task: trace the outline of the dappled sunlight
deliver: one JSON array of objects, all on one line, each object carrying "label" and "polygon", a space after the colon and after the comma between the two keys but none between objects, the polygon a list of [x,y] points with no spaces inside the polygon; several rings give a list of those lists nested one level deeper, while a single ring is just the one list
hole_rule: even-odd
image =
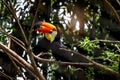
[{"label": "dappled sunlight", "polygon": [[0,0],[0,80],[14,80],[18,79],[23,80],[77,80],[120,80],[120,43],[120,37],[118,36],[120,33],[120,17],[119,19],[120,4],[119,0],[79,0]]}]

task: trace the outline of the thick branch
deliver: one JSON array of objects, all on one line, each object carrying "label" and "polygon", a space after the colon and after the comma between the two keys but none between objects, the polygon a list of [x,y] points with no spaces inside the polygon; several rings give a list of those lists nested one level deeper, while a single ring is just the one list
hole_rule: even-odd
[{"label": "thick branch", "polygon": [[37,76],[40,80],[46,80],[44,77],[37,68],[37,66],[34,59],[31,48],[29,51],[29,54],[33,68]]},{"label": "thick branch", "polygon": [[[76,55],[84,58],[90,62],[93,63],[94,67],[95,67],[102,70],[107,72],[117,77],[117,78],[120,77],[120,74],[117,72],[105,66],[94,61],[81,54],[70,50],[64,49],[62,50],[67,50],[65,51],[73,53],[73,55]],[[61,49],[62,49],[62,48],[61,47]]]},{"label": "thick branch", "polygon": [[36,73],[36,74],[40,80],[45,80],[45,78],[40,72],[37,68],[37,65],[36,64],[32,53],[31,44],[32,33],[34,25],[37,15],[39,8],[41,0],[39,0],[39,5],[38,3],[37,9],[35,13],[35,14],[31,27],[29,36],[28,49],[28,54],[30,58],[32,66],[33,66],[34,70]]},{"label": "thick branch", "polygon": [[74,62],[65,62],[57,61],[53,61],[46,59],[44,59],[34,55],[35,58],[41,62],[50,63],[52,64],[53,63],[61,65],[66,65],[79,66],[93,66],[93,64],[91,63],[86,63]]},{"label": "thick branch", "polygon": [[0,42],[0,47],[11,56],[13,56],[11,57],[26,69],[26,70],[33,73],[34,75],[32,76],[36,77],[34,76],[35,74],[33,67],[28,63],[21,57],[16,53],[3,44]]}]

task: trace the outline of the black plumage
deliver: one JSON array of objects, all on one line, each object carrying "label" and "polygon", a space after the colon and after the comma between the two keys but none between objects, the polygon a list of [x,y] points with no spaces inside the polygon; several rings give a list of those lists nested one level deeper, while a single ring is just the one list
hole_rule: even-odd
[{"label": "black plumage", "polygon": [[[52,43],[44,37],[39,40],[37,45],[33,48],[33,50],[35,54],[39,54],[41,52],[46,52],[50,50],[52,51],[52,55],[54,56],[57,61],[61,61],[72,62],[89,62],[84,58],[80,56],[76,55],[74,55],[74,54],[70,52],[65,50],[66,49],[68,48],[64,45],[62,43],[60,39],[61,38],[61,34],[59,30],[58,33],[55,38],[55,39]],[[61,75],[62,77],[63,75],[65,80],[67,80],[70,78],[67,76],[65,76],[67,74],[65,73],[64,72],[67,67],[67,66],[60,65],[57,71],[55,73],[57,74],[58,73],[60,74],[55,76],[57,77]],[[83,74],[85,74],[83,70],[81,69],[82,70],[77,73],[73,73],[78,77],[70,76],[73,77],[73,80],[81,78],[79,79],[83,80],[87,80],[86,76]],[[46,75],[47,73],[47,64],[44,63],[42,67],[43,67],[44,71],[43,69],[43,74]],[[68,72],[70,71],[66,72],[70,75],[73,75],[70,73]],[[47,56],[44,56],[44,58],[47,58]]]},{"label": "black plumage", "polygon": [[60,40],[61,36],[61,33],[58,29],[58,34],[57,34],[55,39],[51,44],[49,40],[48,40],[44,37],[40,39],[39,38],[38,44],[34,46],[33,50],[34,54],[39,54],[41,52],[48,52],[46,51],[51,50],[54,57],[58,60],[64,61],[77,62],[89,62],[87,60],[82,57],[75,55],[72,54],[72,53],[65,50],[63,50],[68,48],[64,45],[62,43]]}]

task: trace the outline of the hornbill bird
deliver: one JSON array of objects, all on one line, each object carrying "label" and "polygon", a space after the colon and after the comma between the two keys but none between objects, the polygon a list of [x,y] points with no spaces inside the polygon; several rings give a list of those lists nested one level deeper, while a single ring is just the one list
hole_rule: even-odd
[{"label": "hornbill bird", "polygon": [[[77,55],[75,55],[72,53],[65,50],[66,49],[68,48],[64,45],[62,43],[60,39],[61,37],[61,33],[59,29],[55,26],[47,22],[43,22],[36,24],[40,27],[34,30],[37,31],[41,34],[44,34],[44,37],[39,40],[37,44],[37,45],[34,46],[33,51],[34,54],[39,54],[41,52],[48,52],[46,51],[51,50],[53,55],[54,56],[56,60],[62,61],[75,62],[88,62],[86,59]],[[74,74],[74,76],[78,76],[81,80],[87,80],[87,79],[84,74],[84,71],[80,71],[80,74]],[[68,78],[64,79],[67,80],[67,79]],[[64,49],[61,49],[62,48]]]},{"label": "hornbill bird", "polygon": [[72,54],[72,53],[65,50],[64,49],[68,48],[64,45],[62,43],[60,39],[61,38],[61,34],[60,29],[57,28],[57,27],[50,23],[46,22],[39,22],[35,24],[35,26],[39,26],[39,28],[36,28],[35,31],[37,31],[41,34],[42,34],[46,35],[38,41],[37,45],[34,46],[33,50],[34,54],[39,54],[41,52],[46,52],[51,49],[53,56],[58,60],[64,61],[77,62],[88,62],[85,58]]}]

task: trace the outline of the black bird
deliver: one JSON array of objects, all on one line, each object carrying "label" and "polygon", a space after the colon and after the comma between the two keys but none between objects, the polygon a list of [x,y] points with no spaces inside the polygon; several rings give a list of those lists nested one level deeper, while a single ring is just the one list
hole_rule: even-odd
[{"label": "black bird", "polygon": [[[80,56],[76,55],[75,55],[72,53],[65,50],[67,47],[63,45],[61,41],[60,40],[61,36],[60,34],[60,30],[58,29],[53,25],[47,22],[42,22],[38,25],[41,27],[34,30],[37,31],[40,33],[44,34],[45,36],[39,40],[37,44],[33,49],[34,54],[39,54],[41,52],[48,52],[46,51],[51,50],[53,55],[54,56],[56,60],[60,61],[75,62],[89,62],[84,58]],[[65,70],[67,66],[65,66],[61,65],[61,67],[60,65],[58,70],[57,68],[57,72],[54,72],[59,75],[56,75],[56,78],[60,77],[60,75],[65,77],[63,78],[66,80],[70,79],[69,78],[70,75],[72,80],[78,79],[79,80],[79,79],[82,80],[87,80],[86,76],[84,74],[86,73],[82,70],[81,70],[77,72],[76,72],[73,74],[69,73],[69,70],[67,72],[68,75],[69,74],[69,76],[65,76],[66,74],[65,72],[64,74],[64,68]],[[42,64],[44,65],[43,70],[44,77],[46,74],[47,76],[46,65],[48,64]],[[77,77],[77,78],[75,77],[76,75]],[[44,58],[46,58],[45,56]],[[64,49],[61,49],[62,48]]]},{"label": "black bird", "polygon": [[51,49],[53,56],[58,60],[64,61],[77,62],[88,62],[85,58],[72,54],[72,53],[65,50],[63,50],[67,48],[67,47],[63,45],[61,41],[60,42],[61,34],[59,29],[58,29],[53,25],[47,22],[41,22],[37,25],[41,27],[38,28],[34,30],[37,31],[41,34],[44,34],[45,36],[39,40],[37,45],[33,48],[33,52],[36,54],[39,54],[41,52],[46,52]]}]

